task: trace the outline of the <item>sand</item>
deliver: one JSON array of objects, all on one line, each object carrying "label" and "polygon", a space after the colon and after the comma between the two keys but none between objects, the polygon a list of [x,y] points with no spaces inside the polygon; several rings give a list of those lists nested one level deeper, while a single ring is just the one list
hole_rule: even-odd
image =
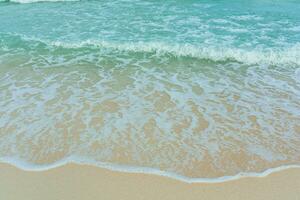
[{"label": "sand", "polygon": [[265,177],[250,177],[219,183],[193,183],[191,184],[168,178],[155,175],[116,172],[91,166],[70,164],[46,171],[34,172],[21,170],[13,166],[6,164],[0,164],[0,200],[157,200],[202,200],[282,200],[286,199],[291,200],[300,200],[300,168],[289,169],[273,173]]}]

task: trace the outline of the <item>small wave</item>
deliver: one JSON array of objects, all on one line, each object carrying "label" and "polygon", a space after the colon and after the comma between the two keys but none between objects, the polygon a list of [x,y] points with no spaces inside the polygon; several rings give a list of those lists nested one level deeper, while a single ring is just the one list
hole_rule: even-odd
[{"label": "small wave", "polygon": [[115,49],[120,51],[139,52],[162,54],[168,54],[172,55],[176,57],[192,57],[194,58],[211,60],[216,62],[223,61],[231,60],[247,64],[257,64],[280,65],[284,64],[291,65],[300,65],[300,44],[297,44],[289,48],[281,49],[261,49],[247,50],[235,48],[225,47],[221,48],[211,47],[198,47],[194,45],[184,44],[168,44],[160,42],[130,42],[120,43],[101,41],[96,41],[89,40],[77,43],[51,42],[49,43],[54,46],[58,46],[66,48],[79,48],[83,47],[92,46],[100,48],[108,48]]},{"label": "small wave", "polygon": [[79,42],[67,42],[46,40],[15,34],[8,34],[11,36],[17,37],[22,41],[29,42],[28,46],[35,42],[38,42],[51,47],[59,47],[69,49],[91,48],[93,50],[106,49],[110,49],[122,52],[145,53],[150,53],[162,56],[169,55],[167,56],[182,57],[188,57],[206,60],[210,60],[216,62],[234,61],[251,65],[258,64],[280,66],[278,65],[300,66],[300,43],[297,43],[290,47],[282,48],[255,48],[250,50],[241,48],[231,47],[220,47],[206,46],[187,44],[172,44],[161,42],[118,42],[94,40],[87,40]]},{"label": "small wave", "polygon": [[225,176],[214,178],[194,178],[188,177],[178,174],[174,172],[163,171],[156,168],[143,167],[123,165],[114,164],[101,162],[95,162],[87,159],[75,157],[70,157],[63,159],[51,164],[39,165],[30,163],[21,159],[15,158],[0,158],[0,162],[9,164],[26,171],[44,171],[63,166],[67,164],[73,164],[94,166],[97,167],[113,171],[128,173],[135,173],[155,175],[171,178],[180,181],[188,183],[220,183],[239,179],[249,177],[266,177],[272,173],[292,168],[300,168],[300,165],[285,165],[273,168],[270,168],[264,171],[260,172],[242,172],[232,176]]}]

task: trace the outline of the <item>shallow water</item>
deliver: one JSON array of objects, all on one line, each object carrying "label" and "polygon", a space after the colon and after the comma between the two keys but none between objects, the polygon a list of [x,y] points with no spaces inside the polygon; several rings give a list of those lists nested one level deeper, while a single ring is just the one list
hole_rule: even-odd
[{"label": "shallow water", "polygon": [[193,178],[216,178],[250,172],[261,172],[270,168],[300,164],[300,18],[300,3],[296,1],[251,1],[246,3],[242,0],[220,1],[119,1],[48,2],[22,4],[26,1],[0,3],[0,160],[15,160],[41,168],[63,160],[92,164],[106,163],[111,165],[143,167],[161,170]]}]

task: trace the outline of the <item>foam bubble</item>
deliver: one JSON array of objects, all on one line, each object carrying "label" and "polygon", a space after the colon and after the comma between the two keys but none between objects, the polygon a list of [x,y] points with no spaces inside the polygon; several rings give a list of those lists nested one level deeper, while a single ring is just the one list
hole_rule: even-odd
[{"label": "foam bubble", "polygon": [[298,68],[295,70],[295,74],[296,80],[300,82],[300,68]]}]

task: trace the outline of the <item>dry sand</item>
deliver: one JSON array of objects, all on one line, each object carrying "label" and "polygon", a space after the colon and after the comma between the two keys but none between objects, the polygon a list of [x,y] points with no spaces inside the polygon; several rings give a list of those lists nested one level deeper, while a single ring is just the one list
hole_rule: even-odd
[{"label": "dry sand", "polygon": [[262,200],[300,200],[300,168],[289,169],[278,172],[274,172],[266,177],[243,178],[238,180],[229,181],[221,183],[195,183],[191,184],[182,182],[165,177],[154,175],[128,173],[116,172],[91,166],[70,164],[46,171],[36,172],[23,171],[13,166],[6,164],[0,164],[0,200],[178,200]]}]

